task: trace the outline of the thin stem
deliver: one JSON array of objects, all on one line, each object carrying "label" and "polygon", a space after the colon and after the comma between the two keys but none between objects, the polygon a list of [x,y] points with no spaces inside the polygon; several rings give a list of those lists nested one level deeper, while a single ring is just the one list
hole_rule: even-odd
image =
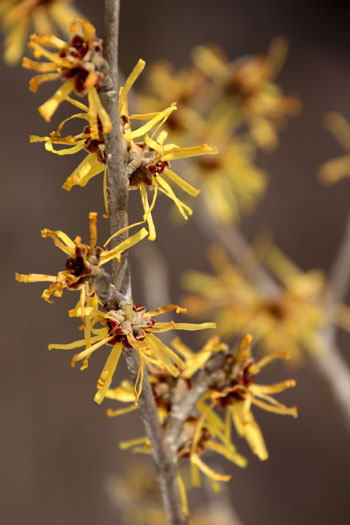
[{"label": "thin stem", "polygon": [[212,218],[205,205],[203,198],[199,201],[197,213],[195,216],[198,227],[205,235],[215,241],[220,240],[230,254],[245,270],[251,279],[259,289],[268,295],[274,295],[278,294],[280,287],[271,275],[258,260],[249,244],[240,231],[232,225],[228,225],[220,224]]},{"label": "thin stem", "polygon": [[[186,525],[188,520],[183,514],[179,497],[177,478],[177,457],[176,453],[171,453],[170,449],[165,443],[163,430],[160,425],[155,401],[149,380],[145,371],[142,393],[139,400],[139,404],[141,416],[146,432],[147,436],[151,441],[153,457],[156,465],[159,483],[164,506],[168,520],[169,525]],[[125,350],[128,368],[135,381],[139,365],[139,361],[133,350]]]},{"label": "thin stem", "polygon": [[[348,365],[341,354],[337,345],[336,339],[337,333],[336,327],[332,322],[323,330],[323,336],[327,344],[325,351],[316,355],[316,360],[319,370],[329,383],[333,393],[337,399],[344,416],[347,424],[350,430],[350,373]],[[329,313],[332,315],[338,304],[344,301],[349,288],[350,274],[350,212],[346,222],[345,231],[338,252],[336,256],[330,273],[329,286],[329,291],[327,299]]]},{"label": "thin stem", "polygon": [[[110,220],[110,230],[112,234],[128,225],[128,179],[126,175],[126,158],[119,117],[116,110],[118,106],[118,87],[119,83],[118,60],[119,17],[120,13],[120,0],[105,0],[105,25],[103,53],[107,68],[104,85],[100,90],[100,96],[103,104],[112,121],[112,131],[105,136],[107,160],[107,185]],[[119,264],[115,259],[112,263],[112,279],[118,291],[129,296],[131,291],[129,282],[128,259],[126,253]],[[124,240],[128,235],[127,230],[114,243]]]},{"label": "thin stem", "polygon": [[167,422],[166,429],[165,440],[167,445],[172,450],[176,449],[179,437],[184,424],[195,408],[200,399],[217,380],[220,373],[221,375],[221,368],[225,359],[227,354],[225,352],[221,352],[216,355],[213,355],[206,365],[205,369],[203,370],[181,402],[173,406]]},{"label": "thin stem", "polygon": [[317,354],[315,357],[318,369],[322,375],[327,381],[333,394],[344,417],[345,423],[350,431],[350,373],[348,365],[342,356],[334,340],[333,329],[333,325],[330,325],[330,327],[324,331],[324,335],[327,345],[326,350]]},{"label": "thin stem", "polygon": [[346,222],[345,232],[337,254],[330,274],[329,285],[331,291],[330,294],[330,300],[334,303],[344,302],[349,287],[350,275],[350,212]]},{"label": "thin stem", "polygon": [[[107,161],[108,196],[111,234],[128,225],[128,179],[126,173],[126,161],[125,148],[121,131],[119,116],[117,112],[118,104],[118,55],[120,0],[105,0],[105,18],[104,55],[107,71],[105,84],[100,91],[100,95],[105,108],[109,115],[114,129],[105,138]],[[154,398],[147,374],[145,374],[142,392],[139,400],[141,416],[145,427],[146,433],[151,442],[153,457],[157,468],[162,497],[168,520],[169,525],[186,525],[187,520],[182,511],[176,477],[177,457],[166,448],[163,439],[163,431],[160,424]],[[117,292],[122,292],[131,302],[131,280],[128,260],[125,255],[120,264],[114,263],[112,270],[112,281]],[[125,349],[128,368],[132,376],[136,377],[140,365],[136,351]]]}]

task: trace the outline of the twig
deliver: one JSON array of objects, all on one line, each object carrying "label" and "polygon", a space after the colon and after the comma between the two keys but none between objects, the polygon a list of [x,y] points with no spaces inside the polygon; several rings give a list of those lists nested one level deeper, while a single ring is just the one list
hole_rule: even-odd
[{"label": "twig", "polygon": [[238,229],[231,225],[226,225],[220,224],[212,218],[205,205],[203,199],[200,199],[198,205],[195,216],[197,225],[203,233],[214,241],[220,240],[227,250],[233,257],[243,268],[258,288],[269,296],[278,294],[280,287],[271,275],[261,264],[256,257],[252,249],[247,241]]},{"label": "twig", "polygon": [[[320,372],[326,377],[344,415],[347,424],[350,429],[350,373],[348,365],[342,356],[337,345],[336,340],[337,331],[334,324],[330,323],[323,331],[323,336],[326,342],[326,350],[317,354],[316,359]],[[341,244],[330,273],[328,298],[326,299],[328,306],[329,314],[332,316],[338,304],[344,301],[349,287],[350,275],[350,212],[346,223],[345,232]]]},{"label": "twig", "polygon": [[215,383],[218,378],[218,374],[221,374],[221,367],[227,355],[227,351],[212,356],[210,360],[207,363],[205,368],[196,380],[192,387],[185,396],[180,403],[173,405],[172,409],[167,422],[165,436],[165,441],[167,445],[172,451],[176,450],[179,437],[184,424],[195,408],[198,402],[205,392],[207,392],[211,385]]},{"label": "twig", "polygon": [[329,283],[330,291],[330,302],[337,303],[344,301],[349,287],[350,275],[350,212],[346,222],[345,232],[338,252],[333,265],[330,275]]},{"label": "twig", "polygon": [[[100,94],[105,108],[111,118],[113,130],[106,138],[107,168],[108,194],[111,234],[128,225],[128,181],[126,173],[126,162],[124,152],[124,147],[117,110],[118,106],[118,48],[120,0],[105,0],[105,16],[104,57],[108,68],[109,78]],[[158,471],[158,476],[164,505],[168,518],[169,525],[186,525],[187,520],[182,511],[176,477],[176,456],[165,447],[163,436],[151,387],[146,373],[144,378],[142,393],[139,400],[142,418],[147,435],[151,441],[153,457]],[[131,280],[127,257],[123,257],[122,263],[114,265],[112,269],[112,281],[117,291],[127,296],[131,302]],[[126,349],[125,353],[128,367],[131,373],[135,377],[139,367],[139,362],[136,352]]]},{"label": "twig", "polygon": [[[106,110],[110,117],[112,124],[112,131],[105,136],[107,159],[107,180],[110,221],[110,229],[112,234],[128,225],[128,179],[126,175],[126,157],[119,118],[117,114],[119,77],[118,70],[118,49],[119,27],[120,0],[105,0],[105,23],[103,53],[107,68],[104,85],[100,90],[101,99]],[[118,291],[126,295],[130,295],[130,289],[128,271],[128,261],[127,254],[124,254],[120,263],[113,259],[112,266],[112,279]],[[119,237],[118,241],[124,240],[128,235],[127,231]]]},{"label": "twig", "polygon": [[323,335],[327,344],[326,349],[322,352],[318,353],[315,357],[318,368],[322,375],[327,381],[334,396],[337,401],[339,406],[342,411],[344,418],[349,430],[350,430],[350,373],[348,365],[343,358],[334,340],[333,332],[334,328],[332,324],[325,330]]},{"label": "twig", "polygon": [[[156,464],[158,476],[163,502],[168,519],[169,525],[186,525],[187,519],[183,514],[179,498],[177,479],[177,453],[171,453],[165,442],[163,429],[160,426],[156,404],[148,377],[145,372],[142,393],[139,400],[139,404],[141,416],[147,435],[151,442],[152,448],[152,453]],[[137,355],[135,359],[135,352],[126,349],[126,359],[128,367],[134,379],[136,379],[139,363]]]}]

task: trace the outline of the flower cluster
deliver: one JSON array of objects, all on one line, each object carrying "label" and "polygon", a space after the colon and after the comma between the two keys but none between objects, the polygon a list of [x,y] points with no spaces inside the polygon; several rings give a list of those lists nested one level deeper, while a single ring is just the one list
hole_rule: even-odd
[{"label": "flower cluster", "polygon": [[[140,367],[135,386],[136,397],[141,394],[145,364],[154,364],[169,371],[173,375],[178,375],[178,370],[174,364],[183,366],[183,360],[154,334],[171,330],[199,330],[217,327],[215,323],[204,323],[198,324],[169,322],[159,323],[154,321],[155,316],[174,310],[179,314],[187,311],[175,305],[169,305],[147,312],[143,306],[136,306],[116,291],[107,272],[101,266],[113,259],[120,261],[121,255],[141,240],[147,235],[147,230],[143,228],[110,250],[105,246],[110,242],[111,238],[102,246],[97,246],[96,212],[89,215],[90,235],[90,245],[82,243],[81,238],[77,237],[73,240],[61,231],[42,230],[42,237],[51,237],[56,246],[68,256],[65,265],[65,270],[59,271],[56,275],[34,274],[16,274],[16,279],[21,282],[50,282],[49,287],[42,292],[42,297],[50,303],[52,295],[61,297],[64,289],[80,290],[80,298],[76,306],[69,311],[69,316],[79,318],[83,321],[84,338],[67,344],[50,344],[49,349],[62,349],[66,350],[84,347],[78,354],[74,355],[71,361],[73,367],[76,362],[83,361],[81,371],[87,368],[89,359],[94,352],[106,345],[112,345],[112,349],[97,383],[96,402],[101,403],[114,375],[123,348],[132,348],[138,353],[140,360]],[[124,233],[122,229],[118,234]]]},{"label": "flower cluster", "polygon": [[[218,332],[225,337],[230,337],[249,330],[268,353],[277,351],[282,348],[289,352],[294,360],[299,360],[304,350],[313,353],[322,351],[324,344],[320,331],[330,320],[326,302],[326,283],[321,271],[313,270],[305,273],[301,271],[276,247],[271,246],[266,261],[274,275],[281,281],[281,286],[275,294],[268,295],[257,288],[242,268],[231,263],[224,251],[215,246],[209,253],[210,260],[216,275],[196,271],[188,272],[183,279],[187,289],[194,293],[186,297],[185,303],[192,315],[200,317],[205,314],[213,315],[218,324]],[[344,328],[349,329],[349,313],[345,306],[339,305],[332,314],[332,321],[336,322]]]},{"label": "flower cluster", "polygon": [[274,81],[284,61],[287,49],[286,42],[282,39],[274,39],[267,56],[251,56],[229,62],[221,49],[211,46],[203,46],[195,48],[192,53],[193,65],[176,73],[168,63],[160,62],[152,67],[148,76],[146,87],[138,97],[139,106],[142,110],[147,107],[157,111],[164,105],[168,105],[174,100],[181,102],[181,106],[177,112],[170,115],[166,123],[167,129],[185,144],[194,141],[205,141],[218,147],[220,153],[212,158],[204,156],[191,163],[188,170],[189,177],[202,189],[207,208],[214,219],[224,223],[236,221],[242,212],[251,212],[257,199],[264,191],[266,184],[266,174],[255,165],[255,148],[271,149],[277,145],[277,132],[287,116],[294,114],[300,109],[300,103],[296,98],[284,96],[281,90]]},{"label": "flower cluster", "polygon": [[[90,241],[89,245],[82,243],[81,237],[77,237],[73,240],[62,231],[53,231],[46,228],[41,231],[42,238],[51,238],[56,246],[68,256],[65,265],[65,270],[59,271],[57,275],[35,274],[20,274],[16,273],[16,280],[20,282],[50,282],[49,287],[43,291],[42,296],[47,302],[52,302],[51,296],[61,297],[64,289],[75,290],[79,289],[81,292],[80,307],[84,310],[85,301],[95,293],[94,285],[96,278],[100,276],[103,272],[102,266],[114,258],[119,262],[123,252],[127,250],[144,238],[148,234],[144,228],[132,236],[123,241],[118,245],[111,249],[107,249],[107,244],[110,242],[111,238],[102,246],[97,246],[97,212],[89,212]],[[117,235],[124,233],[122,229]]]},{"label": "flower cluster", "polygon": [[[196,197],[200,192],[170,168],[171,161],[201,155],[209,155],[217,153],[216,148],[205,144],[199,146],[181,147],[173,143],[165,143],[168,133],[161,129],[178,106],[174,102],[162,111],[144,114],[130,114],[128,107],[128,95],[138,77],[144,69],[145,62],[140,59],[120,91],[119,104],[120,123],[124,140],[124,154],[130,190],[139,190],[144,211],[144,220],[148,222],[150,240],[154,240],[156,236],[155,228],[152,216],[152,211],[155,205],[158,193],[162,193],[172,200],[182,216],[186,219],[192,214],[191,208],[176,195],[171,185],[175,185],[192,197]],[[79,107],[83,112],[72,116],[62,122],[54,132],[45,137],[31,136],[31,142],[44,142],[46,149],[59,155],[68,155],[83,151],[87,154],[70,176],[65,181],[63,188],[69,191],[75,186],[84,186],[95,176],[106,171],[105,148],[103,134],[104,130],[101,121],[98,121],[97,134],[92,133],[91,120],[91,109],[79,103]],[[85,126],[81,133],[62,137],[64,125],[73,119],[82,119],[88,121],[89,125]],[[106,182],[104,182],[105,207],[108,215],[108,206],[106,192]],[[130,124],[135,121],[145,121],[140,126],[133,128]],[[54,149],[53,144],[69,146],[67,148]],[[148,190],[152,192],[152,199],[149,203]],[[69,98],[72,103],[78,103]]]},{"label": "flower cluster", "polygon": [[341,114],[333,112],[327,115],[325,119],[327,128],[330,130],[346,153],[342,156],[329,160],[322,165],[319,174],[320,181],[326,184],[333,184],[342,179],[350,176],[350,124]]},{"label": "flower cluster", "polygon": [[90,126],[91,137],[97,140],[99,136],[98,121],[102,126],[103,132],[107,133],[111,131],[111,121],[100,100],[97,90],[104,78],[104,61],[102,55],[102,41],[96,37],[95,29],[89,22],[82,20],[73,20],[68,29],[72,36],[68,43],[54,36],[33,34],[30,38],[29,45],[36,59],[45,58],[45,62],[31,60],[25,57],[22,64],[25,68],[34,70],[41,73],[31,79],[29,86],[34,93],[42,83],[54,80],[59,80],[63,83],[50,99],[39,107],[39,112],[46,121],[50,121],[60,104],[73,92],[80,95],[87,95],[89,108],[87,115]]},{"label": "flower cluster", "polygon": [[22,56],[28,31],[31,25],[33,25],[35,32],[40,35],[51,35],[54,31],[54,26],[58,26],[64,34],[68,34],[67,25],[78,16],[78,12],[70,4],[72,0],[0,0],[0,15],[2,19],[3,28],[6,34],[4,59],[7,63],[12,65],[17,63]]},{"label": "flower cluster", "polygon": [[[252,405],[274,413],[297,416],[296,407],[288,408],[271,396],[296,385],[294,379],[271,385],[259,385],[255,383],[255,377],[267,364],[276,359],[289,357],[288,353],[278,352],[255,362],[251,354],[252,337],[246,334],[239,342],[236,351],[232,351],[216,337],[210,338],[200,351],[195,353],[179,339],[174,339],[171,344],[184,361],[176,377],[168,372],[155,367],[151,368],[150,379],[161,423],[166,434],[168,422],[173,410],[191,391],[196,380],[202,380],[198,372],[204,369],[218,354],[222,354],[220,365],[212,374],[208,390],[198,401],[196,406],[185,422],[177,442],[177,454],[180,459],[189,460],[191,468],[191,479],[193,487],[201,485],[200,472],[210,479],[216,489],[218,481],[228,481],[230,476],[216,472],[201,458],[207,450],[223,456],[240,467],[246,466],[247,460],[237,452],[232,439],[231,425],[233,425],[238,435],[246,439],[254,453],[262,460],[267,460],[268,454],[262,433],[252,413]],[[124,381],[119,387],[107,390],[105,397],[129,404],[126,408],[106,411],[109,417],[119,416],[135,409],[135,393],[129,382]],[[143,437],[120,443],[121,449],[129,449],[135,452],[151,452],[151,446],[148,439]],[[179,485],[186,510],[186,502],[182,475],[179,469],[178,476]]]}]

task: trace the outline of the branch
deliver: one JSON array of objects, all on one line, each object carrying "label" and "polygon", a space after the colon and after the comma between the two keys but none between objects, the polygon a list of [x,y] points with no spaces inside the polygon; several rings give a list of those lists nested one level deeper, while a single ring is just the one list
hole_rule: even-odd
[{"label": "branch", "polygon": [[[126,160],[125,149],[120,124],[119,116],[117,112],[118,104],[118,49],[120,0],[105,0],[105,16],[104,57],[108,74],[105,74],[106,80],[100,94],[104,106],[110,117],[113,128],[112,132],[105,137],[107,160],[107,175],[110,222],[111,234],[128,225],[128,179],[126,173]],[[164,444],[162,431],[151,387],[146,372],[145,374],[142,392],[139,400],[142,418],[147,435],[151,442],[153,457],[158,471],[158,475],[164,506],[167,513],[169,525],[186,525],[187,520],[182,511],[177,482],[177,456],[170,453]],[[114,262],[112,269],[112,284],[118,294],[126,295],[131,302],[131,279],[127,256],[123,256],[121,264]],[[136,351],[125,349],[127,364],[130,372],[135,378],[139,367],[139,361]],[[105,284],[108,292],[108,281]],[[126,232],[124,238],[128,237]],[[120,235],[119,240],[123,240]]]},{"label": "branch", "polygon": [[174,452],[177,448],[178,440],[184,424],[195,408],[199,400],[218,379],[218,376],[221,375],[221,368],[228,352],[222,352],[212,356],[207,363],[204,369],[194,383],[180,403],[174,403],[166,425],[165,437],[165,441],[168,447]]},{"label": "branch", "polygon": [[334,340],[334,331],[335,333],[334,325],[331,325],[325,329],[323,336],[326,342],[327,346],[325,350],[315,355],[316,362],[319,370],[328,383],[333,394],[342,412],[349,431],[350,429],[350,373],[348,365],[342,356]]},{"label": "branch", "polygon": [[330,296],[329,298],[330,302],[337,303],[344,301],[349,287],[350,275],[350,212],[346,222],[345,232],[338,252],[335,259],[330,275],[329,284],[330,292]]},{"label": "branch", "polygon": [[[172,454],[164,439],[164,432],[160,425],[156,404],[146,370],[142,392],[139,400],[139,404],[141,416],[147,435],[151,442],[152,448],[152,452],[157,469],[159,483],[164,506],[168,519],[169,525],[186,525],[188,521],[183,513],[179,497],[177,478],[177,450]],[[134,351],[130,349],[125,349],[127,365],[135,381],[139,367],[139,360]]]},{"label": "branch", "polygon": [[203,199],[199,200],[197,212],[195,215],[197,225],[204,235],[215,241],[219,240],[225,247],[228,252],[244,269],[250,278],[261,291],[268,295],[277,295],[281,288],[271,275],[258,260],[249,244],[240,231],[232,225],[226,225],[220,224],[212,218],[205,205]]},{"label": "branch", "polygon": [[[118,60],[119,19],[120,9],[120,0],[105,0],[105,29],[103,41],[103,53],[106,64],[107,73],[104,77],[104,84],[100,90],[100,96],[103,104],[112,121],[112,131],[104,137],[106,146],[107,162],[107,185],[110,221],[110,230],[112,234],[128,225],[128,179],[126,175],[126,157],[119,117],[117,112],[118,104],[118,87],[119,83]],[[131,295],[127,253],[123,255],[121,263],[113,259],[112,266],[112,278],[117,290],[126,295]],[[118,238],[111,242],[117,243],[127,238],[127,231]]]},{"label": "branch", "polygon": [[[347,424],[350,430],[350,373],[348,365],[342,356],[337,345],[336,340],[337,331],[334,324],[330,323],[323,331],[323,336],[327,344],[325,351],[316,355],[316,360],[319,370],[328,381],[333,393],[338,401],[341,408]],[[330,273],[329,286],[329,290],[327,300],[329,312],[331,316],[339,303],[344,302],[349,287],[350,275],[350,212],[346,222],[344,235]]]}]

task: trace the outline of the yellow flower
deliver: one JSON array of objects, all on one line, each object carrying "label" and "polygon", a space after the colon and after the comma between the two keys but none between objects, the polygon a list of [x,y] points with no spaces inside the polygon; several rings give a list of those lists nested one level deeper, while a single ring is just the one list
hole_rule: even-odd
[{"label": "yellow flower", "polygon": [[82,95],[87,94],[89,107],[88,116],[91,129],[91,136],[94,140],[99,138],[98,121],[101,122],[103,133],[111,132],[111,121],[101,102],[96,88],[100,85],[103,75],[101,70],[104,63],[102,56],[102,41],[96,38],[95,29],[89,22],[78,19],[70,23],[69,31],[72,36],[69,44],[55,36],[43,36],[36,34],[31,35],[29,45],[33,52],[35,58],[39,59],[43,57],[47,59],[47,62],[39,62],[31,60],[25,57],[23,61],[23,67],[34,70],[41,73],[31,79],[29,85],[30,89],[35,92],[41,84],[48,81],[60,79],[64,82],[51,98],[39,107],[39,112],[46,121],[50,121],[58,106],[73,92]]},{"label": "yellow flower", "polygon": [[57,25],[64,34],[69,34],[67,28],[71,21],[78,17],[78,12],[70,5],[70,0],[2,0],[0,3],[0,15],[2,18],[2,24],[6,34],[4,58],[7,63],[12,65],[18,62],[23,54],[24,46],[31,23],[34,27],[37,34],[53,34],[54,30],[53,25]]},{"label": "yellow flower", "polygon": [[208,93],[208,83],[202,73],[196,68],[192,67],[176,72],[171,64],[163,60],[152,65],[149,70],[146,79],[146,86],[141,93],[137,94],[136,99],[137,106],[143,110],[159,111],[163,107],[169,106],[173,101],[177,101],[179,105],[178,110],[169,115],[166,124],[166,128],[177,141],[186,141],[187,135],[197,138],[202,135],[203,129],[205,126],[204,116],[200,116],[200,110],[203,110],[203,104],[210,102],[210,93]]},{"label": "yellow flower", "polygon": [[331,131],[346,153],[345,155],[329,160],[322,165],[319,174],[320,181],[326,184],[333,184],[346,177],[350,177],[350,123],[340,114],[334,112],[328,114],[326,118],[326,126]]},{"label": "yellow flower", "polygon": [[274,80],[282,66],[287,52],[287,42],[281,38],[277,38],[272,41],[267,56],[250,56],[242,58],[231,63],[225,56],[222,50],[218,48],[201,46],[194,49],[192,54],[194,63],[213,83],[216,88],[221,105],[228,107],[233,104],[236,111],[234,118],[237,124],[247,124],[250,130],[250,134],[259,147],[269,149],[274,148],[277,144],[276,128],[280,126],[286,116],[292,115],[298,112],[301,106],[297,99],[284,96]]},{"label": "yellow flower", "polygon": [[[288,352],[294,360],[300,358],[302,351],[306,350],[312,353],[322,351],[325,345],[319,331],[329,320],[325,303],[325,283],[322,274],[316,270],[303,273],[281,252],[275,247],[271,248],[266,262],[282,283],[281,290],[272,296],[264,295],[248,278],[243,269],[230,263],[225,253],[217,247],[211,250],[210,259],[216,275],[190,271],[185,277],[185,286],[197,295],[187,297],[186,304],[192,314],[200,316],[209,313],[214,314],[218,325],[218,332],[226,338],[249,331],[263,346],[266,351],[273,352],[282,348]],[[344,327],[349,327],[345,308],[338,307],[336,313],[336,322]]]},{"label": "yellow flower", "polygon": [[[75,290],[80,290],[81,296],[77,308],[80,313],[79,317],[82,316],[81,312],[90,312],[88,302],[90,302],[91,297],[94,293],[94,281],[103,271],[102,266],[115,257],[119,262],[122,253],[143,239],[148,234],[144,228],[109,251],[106,247],[111,238],[107,241],[103,247],[97,246],[97,213],[90,211],[89,216],[90,238],[90,244],[86,244],[82,243],[81,237],[77,237],[73,240],[61,231],[53,231],[45,228],[41,232],[42,237],[46,238],[50,237],[56,246],[68,256],[65,266],[65,270],[59,271],[56,275],[34,274],[20,274],[16,273],[16,280],[20,282],[50,282],[49,287],[42,292],[42,297],[48,302],[52,302],[51,296],[61,297],[64,289]],[[123,233],[125,229],[118,231],[112,238]]]},{"label": "yellow flower", "polygon": [[206,417],[212,417],[212,405],[217,406],[225,410],[225,420],[219,427],[229,443],[231,439],[231,429],[232,421],[238,434],[246,439],[253,452],[262,460],[267,460],[268,454],[264,439],[260,429],[254,418],[251,407],[255,405],[269,412],[297,417],[297,411],[296,407],[289,408],[274,399],[271,395],[295,386],[295,380],[288,380],[270,385],[259,385],[255,383],[255,375],[259,373],[262,368],[272,361],[279,358],[289,358],[288,354],[283,352],[277,352],[256,362],[252,359],[251,352],[252,335],[245,335],[240,340],[237,351],[234,355],[229,353],[222,368],[223,374],[211,388],[211,405],[207,404],[205,398],[198,404]]},{"label": "yellow flower", "polygon": [[[170,115],[177,109],[175,102],[164,110],[156,113],[138,114],[129,115],[128,104],[128,94],[146,64],[140,59],[120,91],[119,104],[119,111],[125,148],[125,157],[130,185],[130,190],[136,189],[140,191],[144,212],[144,220],[148,223],[150,240],[154,240],[156,236],[152,215],[158,193],[162,193],[172,200],[185,220],[192,212],[191,208],[176,196],[171,184],[178,187],[188,194],[194,197],[198,195],[199,191],[173,171],[170,167],[170,161],[178,159],[182,159],[199,155],[217,153],[216,148],[204,144],[197,146],[183,148],[173,143],[165,144],[167,133],[160,130]],[[56,131],[48,137],[31,136],[31,142],[45,142],[46,149],[59,155],[74,154],[85,149],[89,153],[65,181],[63,188],[69,190],[76,185],[85,186],[90,179],[100,173],[105,172],[105,149],[102,132],[102,126],[98,126],[98,135],[93,137],[91,125],[86,127],[79,135],[62,137],[62,130],[66,123],[75,118],[89,120],[89,108],[79,103],[78,107],[85,112],[71,116],[62,122]],[[130,128],[133,120],[141,120],[146,122],[135,129]],[[106,195],[106,179],[104,176],[104,190],[106,211],[108,207]],[[68,145],[68,148],[54,149],[53,144]],[[152,202],[149,201],[147,188],[152,191]]]},{"label": "yellow flower", "polygon": [[213,218],[222,223],[226,223],[238,220],[241,212],[248,213],[254,208],[256,200],[265,191],[266,179],[265,173],[254,165],[254,149],[249,144],[230,137],[229,133],[215,136],[215,124],[210,135],[206,137],[210,143],[218,145],[218,155],[214,157],[203,156],[191,164],[187,171],[188,175],[194,179],[201,189],[206,206]]},{"label": "yellow flower", "polygon": [[140,365],[135,385],[135,395],[133,399],[137,400],[142,390],[144,371],[144,367],[153,365],[169,371],[172,375],[176,376],[180,373],[178,367],[183,367],[183,360],[170,348],[161,341],[155,334],[175,330],[181,330],[194,331],[215,328],[216,323],[202,323],[198,324],[169,322],[157,322],[152,318],[175,309],[178,314],[186,311],[176,305],[167,305],[147,312],[145,307],[131,304],[127,300],[119,302],[118,308],[96,312],[91,322],[89,337],[69,344],[50,344],[48,349],[72,349],[85,346],[84,350],[73,356],[71,362],[73,367],[76,362],[83,361],[82,370],[88,366],[88,360],[97,349],[107,344],[112,345],[113,347],[97,383],[97,392],[94,399],[98,403],[102,402],[109,388],[121,354],[124,347],[134,349],[139,355]]}]

